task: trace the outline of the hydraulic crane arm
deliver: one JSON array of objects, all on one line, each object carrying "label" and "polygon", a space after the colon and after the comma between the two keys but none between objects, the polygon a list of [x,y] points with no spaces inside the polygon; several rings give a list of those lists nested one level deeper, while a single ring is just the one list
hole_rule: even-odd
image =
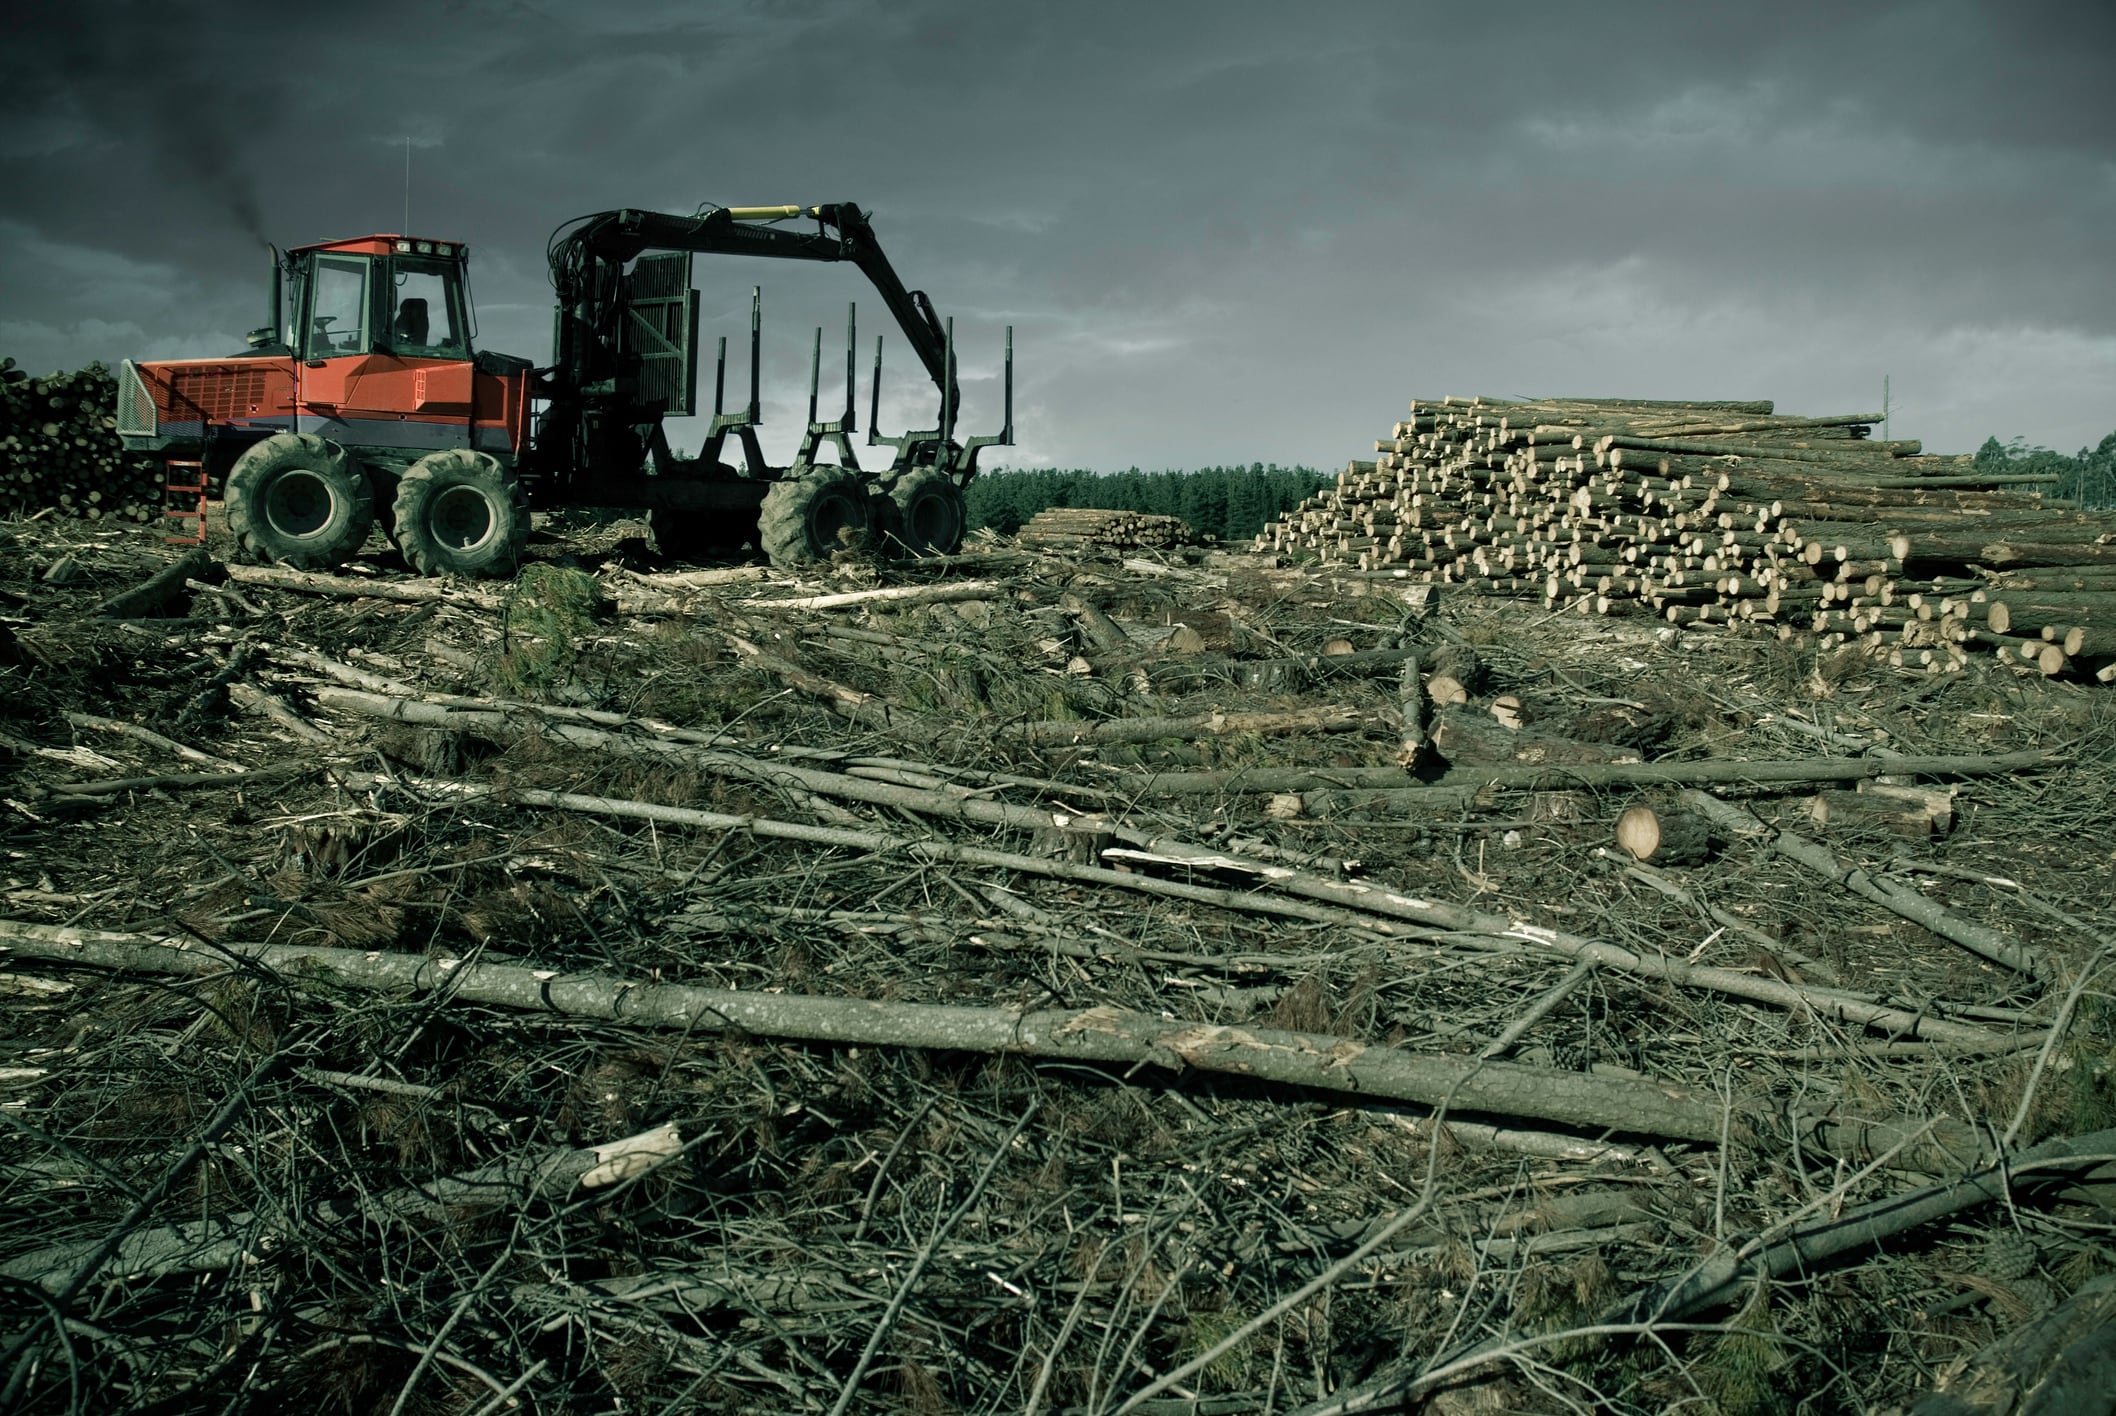
[{"label": "hydraulic crane arm", "polygon": [[[852,202],[806,206],[710,208],[690,217],[627,209],[595,214],[571,224],[555,236],[548,254],[562,315],[559,357],[560,375],[584,383],[601,373],[591,368],[599,352],[583,346],[570,347],[565,326],[573,323],[590,345],[609,346],[601,337],[618,303],[618,284],[624,265],[646,251],[666,251],[742,255],[855,264],[877,290],[951,410],[961,406],[947,364],[944,329],[929,299],[922,291],[907,290],[882,251],[865,214]],[[810,233],[761,223],[803,217],[814,219],[818,228]]]}]

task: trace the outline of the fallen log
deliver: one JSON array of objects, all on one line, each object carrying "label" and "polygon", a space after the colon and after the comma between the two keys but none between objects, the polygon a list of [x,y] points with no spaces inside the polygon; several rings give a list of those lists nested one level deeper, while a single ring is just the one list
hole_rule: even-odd
[{"label": "fallen log", "polygon": [[2085,566],[2116,567],[2116,544],[2014,540],[1988,541],[1966,536],[1921,535],[1901,538],[1905,547],[1900,557],[1906,568],[1926,572],[1961,565],[1982,565],[1996,570],[2023,569],[2044,570]]},{"label": "fallen log", "polygon": [[1929,839],[1939,828],[1936,824],[1941,818],[1923,803],[1893,795],[1866,791],[1824,790],[1808,802],[1808,812],[1819,830],[1832,831],[1881,829],[1914,840]]},{"label": "fallen log", "polygon": [[533,705],[510,701],[490,708],[453,707],[426,700],[321,686],[314,693],[319,706],[377,719],[462,732],[504,744],[537,732],[550,740],[614,755],[676,763],[728,777],[909,810],[929,815],[1038,832],[1107,832],[1107,823],[1085,821],[1081,816],[984,800],[969,788],[913,788],[658,738],[637,737],[581,725],[557,715],[544,715]]},{"label": "fallen log", "polygon": [[226,686],[230,701],[246,711],[262,716],[300,740],[319,745],[329,744],[332,740],[329,735],[308,722],[277,696],[246,682],[233,682]]},{"label": "fallen log", "polygon": [[1172,796],[1232,793],[1272,793],[1351,789],[1377,789],[1404,788],[1413,780],[1402,767],[1358,767],[1313,769],[1256,767],[1214,771],[1135,774],[1122,778],[1126,792],[1135,795]]},{"label": "fallen log", "polygon": [[1581,741],[1558,734],[1523,728],[1520,704],[1497,699],[1488,713],[1476,713],[1463,708],[1439,708],[1429,738],[1434,749],[1447,764],[1469,770],[1482,765],[1525,766],[1640,763],[1641,755],[1636,749],[1598,742]]},{"label": "fallen log", "polygon": [[231,564],[225,567],[228,579],[272,588],[343,598],[371,598],[417,604],[440,602],[491,610],[501,609],[505,598],[502,592],[471,589],[438,581],[349,577],[294,570],[283,566],[254,566]]},{"label": "fallen log", "polygon": [[1236,658],[1219,656],[1152,665],[1149,670],[1155,681],[1218,678],[1255,690],[1279,692],[1294,691],[1307,684],[1339,678],[1367,677],[1377,670],[1419,659],[1419,649],[1397,648],[1271,658]]},{"label": "fallen log", "polygon": [[[445,990],[450,1000],[689,1032],[728,1031],[817,1042],[938,1049],[1228,1073],[1274,1083],[1580,1127],[1720,1143],[1731,1132],[1724,1098],[1666,1082],[1640,1081],[1378,1046],[1328,1034],[1179,1022],[1111,1007],[1028,1011],[719,989],[443,957],[284,945],[228,944],[0,921],[0,946],[16,956],[131,972],[198,977],[224,974],[235,960],[280,972],[300,988],[333,987],[402,994]],[[1745,1140],[1749,1127],[1736,1119],[1731,1134]]]},{"label": "fallen log", "polygon": [[2116,1173],[2116,1129],[2057,1137],[1980,1168],[1959,1179],[1921,1187],[1843,1211],[1842,1215],[1796,1229],[1774,1242],[1755,1241],[1722,1250],[1678,1278],[1654,1285],[1611,1307],[1605,1320],[1617,1322],[1676,1321],[1728,1306],[1749,1292],[1759,1277],[1778,1278],[1815,1268],[1969,1208],[2010,1200],[2017,1189],[2103,1182]]},{"label": "fallen log", "polygon": [[1420,661],[1415,652],[1404,655],[1398,694],[1399,745],[1395,761],[1408,772],[1416,766],[1427,745],[1424,698]]},{"label": "fallen log", "polygon": [[1635,860],[1661,866],[1688,866],[1700,863],[1709,852],[1709,829],[1701,817],[1689,813],[1660,810],[1642,805],[1627,809],[1618,819],[1615,829],[1616,843]]},{"label": "fallen log", "polygon": [[280,763],[252,770],[241,769],[225,773],[172,774],[53,784],[45,790],[53,794],[74,797],[101,797],[136,791],[244,788],[282,781],[315,770],[314,764]]},{"label": "fallen log", "polygon": [[[573,794],[440,783],[424,786],[453,796],[481,796],[551,807],[874,850],[895,850],[1196,901],[1234,910],[1358,927],[1406,938],[1506,944],[1548,951],[1617,970],[1910,1037],[1981,1050],[2014,1046],[2013,1039],[1951,1020],[1880,1005],[1868,997],[1646,954],[1361,882],[1332,880],[1293,869],[1114,826],[1107,822],[904,788],[848,797],[972,819],[998,815],[1004,823],[1038,830],[1107,835],[1133,844],[1104,849],[1107,860],[1255,874],[1296,899],[1201,885],[1143,874],[936,841]],[[827,794],[838,781],[882,789],[882,784],[781,767],[802,788]],[[343,780],[364,790],[387,783],[387,779],[351,774]]]},{"label": "fallen log", "polygon": [[190,761],[226,772],[240,772],[245,770],[240,764],[210,755],[157,733],[141,725],[89,714],[69,711],[64,716],[73,726],[93,729],[131,738]]},{"label": "fallen log", "polygon": [[2057,975],[2049,959],[1981,924],[1962,918],[1913,889],[1842,864],[1826,846],[1789,832],[1770,828],[1744,808],[1722,801],[1702,791],[1684,791],[1683,803],[1735,835],[1763,838],[1774,850],[1819,875],[1987,959],[2049,984]]},{"label": "fallen log", "polygon": [[621,572],[623,578],[655,589],[676,590],[709,588],[732,584],[750,584],[767,579],[771,572],[766,565],[757,564],[682,572],[648,573],[626,570]]},{"label": "fallen log", "polygon": [[1584,786],[1665,785],[1724,783],[1770,784],[1845,781],[1882,776],[1976,777],[2001,775],[2055,764],[2055,753],[2031,750],[1990,756],[1895,756],[1880,758],[1745,761],[1725,759],[1633,764],[1579,764],[1504,768],[1470,767],[1449,772],[1438,785],[1466,785],[1545,790]]},{"label": "fallen log", "polygon": [[341,784],[362,791],[409,785],[430,796],[501,801],[516,805],[572,811],[710,830],[737,831],[761,837],[874,852],[901,853],[920,860],[961,863],[1184,900],[1242,912],[1355,928],[1400,940],[1428,940],[1437,932],[1413,924],[1379,919],[1350,909],[1256,892],[1198,884],[1052,858],[858,828],[823,826],[540,789],[487,787],[453,782],[402,782],[368,773],[341,774]]},{"label": "fallen log", "polygon": [[[1703,969],[1447,904],[1424,900],[1363,882],[1329,880],[1282,866],[1232,857],[1203,847],[1119,827],[1106,820],[987,801],[966,793],[900,787],[823,771],[544,721],[540,730],[553,739],[614,752],[678,761],[748,780],[778,783],[821,795],[900,807],[931,815],[1040,832],[1111,837],[1137,848],[1141,862],[1156,859],[1193,869],[1234,869],[1258,875],[1282,891],[1353,911],[1408,921],[1442,930],[1510,939],[1576,956],[1589,949],[1606,966],[1913,1036],[1977,1046],[1994,1045],[1994,1036],[1984,1030],[1728,970]],[[317,702],[379,718],[484,733],[509,741],[534,724],[526,713],[456,709],[351,690],[320,688]],[[1896,758],[1876,770],[1899,771],[1918,759]]]},{"label": "fallen log", "polygon": [[1140,743],[1163,739],[1244,734],[1276,735],[1309,732],[1352,732],[1367,726],[1367,717],[1351,707],[1324,706],[1283,712],[1217,713],[1187,718],[1124,718],[1088,721],[1070,720],[1036,721],[1011,725],[1002,730],[1003,735],[1037,745],[1068,745],[1088,743]]},{"label": "fallen log", "polygon": [[100,617],[111,619],[145,618],[159,614],[175,598],[186,591],[188,580],[208,580],[215,575],[216,565],[203,546],[194,548],[144,581],[103,601],[96,611]]},{"label": "fallen log", "polygon": [[910,715],[892,715],[886,702],[875,696],[825,678],[765,650],[739,635],[728,633],[723,636],[729,645],[748,662],[778,677],[799,691],[819,700],[841,715],[870,728],[904,727],[903,723],[894,721]]},{"label": "fallen log", "polygon": [[1889,1033],[1978,1048],[2009,1047],[2016,1043],[1984,1029],[1874,1003],[1870,998],[1731,970],[1690,964],[1664,955],[1643,953],[1455,904],[1425,899],[1365,881],[1328,879],[1285,866],[1250,861],[1178,841],[1159,839],[1143,850],[1106,849],[1104,857],[1249,872],[1292,895],[1419,924],[1468,937],[1510,940],[1577,961],[1590,960],[1607,969],[1704,989],[1792,1010],[1859,1024]]},{"label": "fallen log", "polygon": [[1129,656],[1138,653],[1137,647],[1123,629],[1098,607],[1082,596],[1069,594],[1062,598],[1062,606],[1079,621],[1083,632],[1097,650],[1103,653]]},{"label": "fallen log", "polygon": [[962,580],[942,583],[785,598],[751,597],[738,602],[743,608],[771,610],[825,610],[884,605],[891,608],[903,608],[926,604],[988,598],[1011,593],[1005,585],[993,580]]},{"label": "fallen log", "polygon": [[[1529,1340],[1514,1332],[1478,1341],[1445,1358],[1401,1367],[1295,1411],[1292,1416],[1345,1416],[1364,1411],[1400,1410],[1421,1395],[1456,1383],[1529,1343],[1644,1335],[1727,1307],[1753,1293],[1759,1283],[1813,1271],[1921,1227],[1981,1205],[2015,1201],[2017,1191],[2044,1190],[2116,1170],[2116,1129],[2048,1140],[2001,1163],[1983,1166],[1960,1179],[1902,1192],[1796,1229],[1776,1240],[1759,1238],[1738,1246],[1725,1245],[1680,1276],[1645,1287],[1611,1305],[1592,1324]],[[1919,1403],[1912,1416],[1985,1416],[1983,1406]],[[2112,1305],[2106,1290],[2096,1288],[2091,1311],[2099,1314]],[[2102,1401],[2108,1386],[2090,1375],[2091,1384],[2078,1388]],[[2101,1361],[2110,1347],[2105,1339],[2092,1343],[2092,1356]],[[2100,1407],[2038,1406],[2039,1411],[2106,1409],[2105,1399]],[[2066,1324],[2064,1342],[2073,1336]]]},{"label": "fallen log", "polygon": [[[640,1174],[681,1152],[681,1134],[672,1122],[615,1141],[579,1148],[532,1148],[481,1167],[356,1200],[359,1212],[378,1222],[446,1221],[467,1209],[514,1207],[539,1198],[563,1199],[576,1189],[604,1188]],[[133,1232],[120,1242],[104,1266],[110,1277],[131,1281],[222,1270],[238,1264],[257,1263],[300,1233],[300,1219],[325,1224],[341,1223],[348,1217],[326,1198],[305,1215],[242,1211]],[[16,1255],[0,1265],[0,1275],[58,1293],[103,1240],[65,1242]],[[350,1080],[370,1085],[382,1079],[360,1077]]]},{"label": "fallen log", "polygon": [[1430,675],[1425,684],[1426,695],[1437,708],[1461,705],[1481,692],[1488,675],[1481,658],[1468,644],[1450,643],[1440,647],[1432,656]]}]

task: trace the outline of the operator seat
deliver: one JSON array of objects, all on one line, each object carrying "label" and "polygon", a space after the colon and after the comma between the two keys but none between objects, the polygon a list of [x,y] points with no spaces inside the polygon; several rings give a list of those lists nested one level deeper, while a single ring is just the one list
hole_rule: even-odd
[{"label": "operator seat", "polygon": [[393,339],[397,345],[427,346],[429,340],[428,300],[421,297],[407,297],[401,301],[395,321]]}]

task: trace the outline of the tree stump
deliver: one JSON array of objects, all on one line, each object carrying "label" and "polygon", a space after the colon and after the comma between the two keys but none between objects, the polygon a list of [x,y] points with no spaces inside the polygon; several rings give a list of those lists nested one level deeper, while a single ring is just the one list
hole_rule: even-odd
[{"label": "tree stump", "polygon": [[1636,806],[1627,810],[1619,817],[1616,828],[1616,843],[1636,860],[1660,866],[1686,866],[1701,863],[1709,855],[1710,837],[1708,824],[1699,816],[1686,812]]},{"label": "tree stump", "polygon": [[1437,706],[1461,705],[1480,692],[1485,682],[1485,668],[1474,649],[1467,645],[1447,644],[1434,651],[1431,672],[1426,682],[1426,695]]}]

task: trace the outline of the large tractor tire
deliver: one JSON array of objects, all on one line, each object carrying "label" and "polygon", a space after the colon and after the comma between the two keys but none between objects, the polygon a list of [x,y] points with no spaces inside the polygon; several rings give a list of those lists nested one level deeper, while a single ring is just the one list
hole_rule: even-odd
[{"label": "large tractor tire", "polygon": [[930,467],[913,470],[898,480],[887,496],[887,534],[908,556],[953,555],[961,547],[966,527],[966,509],[962,492],[952,477],[939,468]]},{"label": "large tractor tire", "polygon": [[526,495],[514,473],[487,454],[460,448],[428,454],[407,470],[399,482],[393,507],[395,539],[407,562],[422,575],[505,576],[518,567],[530,529]]},{"label": "large tractor tire", "polygon": [[360,550],[374,521],[373,492],[364,469],[341,446],[314,434],[277,433],[248,448],[231,467],[224,484],[225,511],[238,559],[260,564],[282,563],[304,570],[326,569],[346,562]]},{"label": "large tractor tire", "polygon": [[793,567],[820,560],[839,550],[862,548],[871,538],[872,518],[865,487],[853,473],[834,467],[820,467],[799,478],[778,482],[768,491],[759,513],[758,542],[774,566]]}]

